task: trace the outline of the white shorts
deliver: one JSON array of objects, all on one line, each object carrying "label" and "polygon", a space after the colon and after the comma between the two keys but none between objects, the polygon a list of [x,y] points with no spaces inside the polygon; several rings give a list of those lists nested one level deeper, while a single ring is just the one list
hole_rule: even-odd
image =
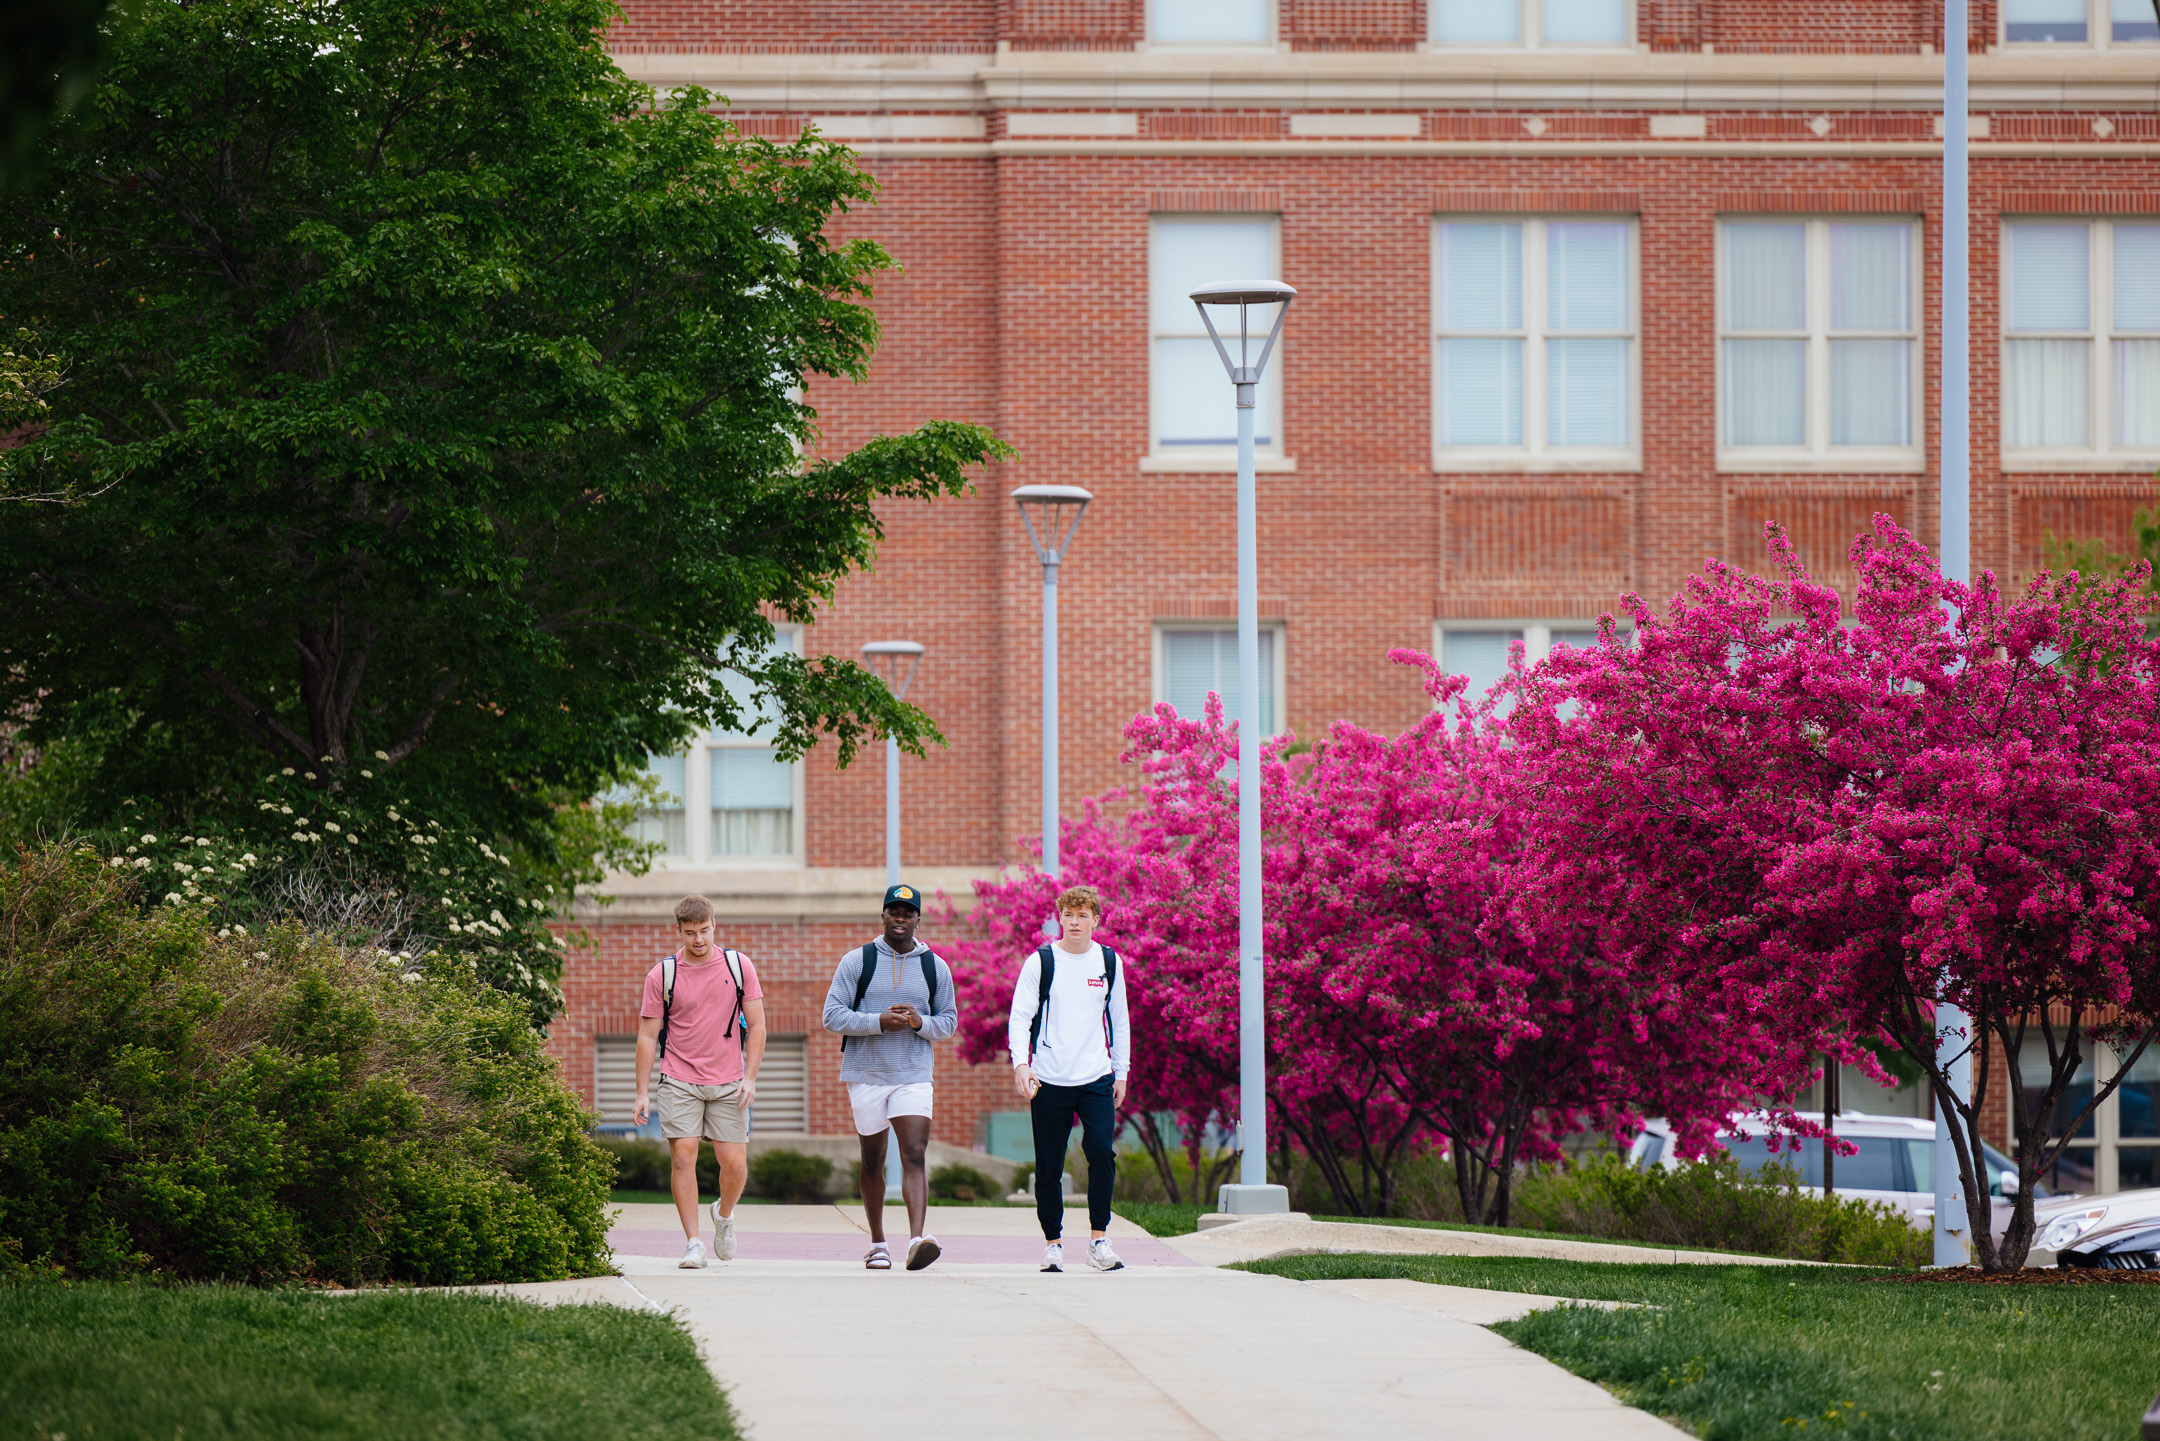
[{"label": "white shorts", "polygon": [[893,1084],[849,1083],[847,1088],[856,1128],[860,1135],[873,1135],[885,1130],[891,1118],[898,1116],[932,1117],[932,1082]]}]

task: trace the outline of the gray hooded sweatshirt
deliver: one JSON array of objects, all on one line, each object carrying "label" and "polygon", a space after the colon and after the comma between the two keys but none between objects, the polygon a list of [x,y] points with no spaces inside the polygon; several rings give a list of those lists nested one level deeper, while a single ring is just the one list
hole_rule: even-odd
[{"label": "gray hooded sweatshirt", "polygon": [[[841,957],[824,1005],[822,1021],[824,1028],[846,1037],[841,1074],[842,1082],[890,1085],[932,1081],[935,1042],[953,1037],[957,1028],[957,1001],[951,973],[945,962],[931,953],[937,977],[937,1008],[933,1013],[923,974],[922,957],[928,949],[920,940],[909,953],[895,953],[881,935],[875,943],[876,968],[859,1010],[852,1009],[863,957],[862,946],[852,948]],[[895,1002],[912,1005],[922,1018],[922,1030],[881,1031],[879,1017]]]}]

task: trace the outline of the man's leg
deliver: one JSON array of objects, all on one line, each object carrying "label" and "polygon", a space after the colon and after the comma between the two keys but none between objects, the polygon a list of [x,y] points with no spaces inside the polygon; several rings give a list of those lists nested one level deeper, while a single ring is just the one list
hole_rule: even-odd
[{"label": "man's leg", "polygon": [[669,1138],[671,1166],[670,1179],[671,1192],[686,1238],[696,1239],[700,1236],[699,1211],[699,1191],[696,1171],[700,1136]]},{"label": "man's leg", "polygon": [[892,1129],[898,1141],[902,1172],[902,1195],[908,1219],[910,1239],[926,1235],[927,1186],[926,1155],[932,1120],[926,1116],[896,1116],[891,1118]]},{"label": "man's leg", "polygon": [[747,1143],[714,1141],[714,1147],[719,1175],[719,1215],[726,1218],[731,1215],[745,1188],[747,1177]]},{"label": "man's leg", "polygon": [[870,1237],[875,1242],[885,1242],[882,1220],[886,1181],[886,1133],[882,1129],[873,1134],[859,1134],[861,1162],[860,1192]]},{"label": "man's leg", "polygon": [[1038,1217],[1046,1243],[1061,1240],[1063,1213],[1061,1179],[1073,1113],[1071,1088],[1044,1084],[1040,1086],[1030,1103],[1036,1162],[1035,1181]]},{"label": "man's leg", "polygon": [[1088,1200],[1091,1237],[1100,1238],[1105,1236],[1110,1215],[1116,1174],[1115,1117],[1112,1080],[1107,1077],[1098,1082],[1078,1090],[1074,1104],[1082,1126],[1082,1149],[1088,1163]]}]

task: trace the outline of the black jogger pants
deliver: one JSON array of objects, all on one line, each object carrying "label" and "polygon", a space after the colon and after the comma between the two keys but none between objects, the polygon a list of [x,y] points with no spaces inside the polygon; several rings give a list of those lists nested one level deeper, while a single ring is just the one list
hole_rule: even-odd
[{"label": "black jogger pants", "polygon": [[1041,1084],[1030,1104],[1036,1157],[1035,1182],[1038,1216],[1046,1242],[1061,1239],[1063,1221],[1062,1178],[1070,1132],[1076,1115],[1082,1128],[1082,1149],[1088,1165],[1088,1205],[1091,1230],[1107,1231],[1115,1180],[1115,1112],[1112,1077],[1108,1075],[1081,1087]]}]

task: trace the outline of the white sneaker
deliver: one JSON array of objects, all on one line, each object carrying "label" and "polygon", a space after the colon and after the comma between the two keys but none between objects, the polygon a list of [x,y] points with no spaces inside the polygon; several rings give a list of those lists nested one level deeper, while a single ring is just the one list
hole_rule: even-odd
[{"label": "white sneaker", "polygon": [[1124,1268],[1124,1263],[1115,1254],[1107,1238],[1099,1238],[1092,1241],[1087,1253],[1088,1263],[1095,1269],[1102,1271],[1113,1271]]},{"label": "white sneaker", "polygon": [[718,1211],[719,1202],[715,1201],[712,1205],[713,1218],[715,1223],[715,1240],[713,1254],[719,1260],[730,1261],[736,1257],[737,1249],[734,1217],[722,1217]]},{"label": "white sneaker", "polygon": [[1061,1242],[1051,1242],[1046,1245],[1040,1270],[1045,1273],[1062,1273],[1063,1251]]},{"label": "white sneaker", "polygon": [[688,1240],[683,1257],[679,1264],[680,1269],[701,1269],[706,1267],[708,1263],[702,1240],[697,1238]]}]

